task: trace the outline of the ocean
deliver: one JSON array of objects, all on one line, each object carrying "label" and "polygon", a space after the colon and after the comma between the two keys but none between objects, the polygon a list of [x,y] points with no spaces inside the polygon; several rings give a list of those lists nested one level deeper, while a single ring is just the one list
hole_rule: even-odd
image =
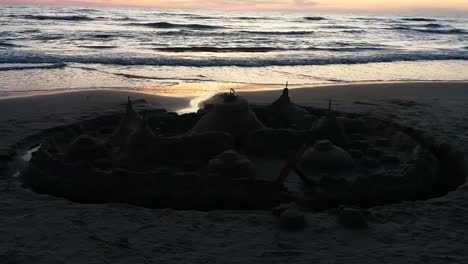
[{"label": "ocean", "polygon": [[296,87],[337,83],[395,81],[468,81],[468,17],[454,16],[351,14],[272,12],[228,12],[189,10],[169,10],[145,8],[126,8],[66,6],[14,5],[0,4],[0,96],[16,96],[38,93],[99,88],[133,90],[160,94],[190,96],[230,89],[268,89],[282,87],[286,81]]}]

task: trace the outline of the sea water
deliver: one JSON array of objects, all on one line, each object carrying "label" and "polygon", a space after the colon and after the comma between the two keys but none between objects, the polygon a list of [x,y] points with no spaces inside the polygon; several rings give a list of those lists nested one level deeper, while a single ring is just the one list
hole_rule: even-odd
[{"label": "sea water", "polygon": [[287,81],[293,86],[358,82],[395,81],[468,81],[468,17],[460,16],[408,15],[307,13],[291,12],[233,12],[104,7],[20,5],[0,5],[0,96],[14,96],[37,93],[100,88],[132,90],[171,95],[196,95],[230,89],[268,89],[280,87]]}]

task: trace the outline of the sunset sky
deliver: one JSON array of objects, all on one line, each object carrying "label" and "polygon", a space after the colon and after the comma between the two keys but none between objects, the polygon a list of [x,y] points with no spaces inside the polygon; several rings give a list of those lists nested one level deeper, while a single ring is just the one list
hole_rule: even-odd
[{"label": "sunset sky", "polygon": [[150,6],[168,8],[193,8],[208,9],[231,10],[302,10],[333,11],[347,10],[366,11],[379,11],[424,10],[449,10],[460,11],[464,10],[468,11],[468,0],[370,0],[212,0],[208,1],[190,0],[0,0],[0,3],[30,3],[39,4],[43,3],[48,4],[88,4],[113,5]]}]

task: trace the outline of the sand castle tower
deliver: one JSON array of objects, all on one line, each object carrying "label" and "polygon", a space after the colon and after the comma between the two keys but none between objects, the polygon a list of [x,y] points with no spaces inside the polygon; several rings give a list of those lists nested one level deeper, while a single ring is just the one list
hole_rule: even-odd
[{"label": "sand castle tower", "polygon": [[132,101],[128,97],[128,101],[126,107],[126,112],[118,127],[112,136],[109,142],[113,145],[121,147],[126,144],[130,135],[131,135],[140,128],[142,120],[143,120],[141,116],[134,110]]},{"label": "sand castle tower", "polygon": [[250,132],[264,127],[264,125],[258,120],[256,116],[250,108],[247,100],[236,94],[232,88],[230,92],[220,95],[214,104],[214,106],[209,109],[208,113],[204,115],[192,129],[192,133],[202,133],[214,131],[221,131],[229,133],[235,137],[246,136]]},{"label": "sand castle tower", "polygon": [[270,105],[270,109],[275,117],[277,123],[271,125],[283,127],[282,126],[302,128],[309,128],[316,117],[311,114],[305,109],[297,105],[292,102],[289,96],[289,90],[286,85],[281,96],[275,101]]},{"label": "sand castle tower", "polygon": [[123,167],[128,168],[142,168],[148,165],[151,166],[158,157],[159,145],[158,137],[154,134],[149,126],[147,118],[144,118],[135,111],[132,102],[129,97],[126,107],[126,112],[119,125],[108,142],[112,146],[116,152],[115,161]]},{"label": "sand castle tower", "polygon": [[287,107],[291,106],[292,102],[289,96],[289,90],[286,86],[286,88],[284,88],[282,93],[280,97],[272,103],[271,107],[274,108],[278,108]]}]

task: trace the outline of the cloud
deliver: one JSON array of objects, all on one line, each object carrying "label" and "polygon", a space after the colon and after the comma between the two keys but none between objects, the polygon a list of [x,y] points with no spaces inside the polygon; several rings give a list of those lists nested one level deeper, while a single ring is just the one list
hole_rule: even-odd
[{"label": "cloud", "polygon": [[39,4],[43,3],[50,4],[72,4],[87,5],[91,4],[102,5],[148,6],[182,8],[198,8],[236,10],[262,9],[263,10],[281,10],[304,9],[314,6],[318,3],[313,0],[214,0],[203,2],[195,0],[0,0],[0,2],[21,3],[28,3]]},{"label": "cloud", "polygon": [[317,4],[317,2],[312,0],[213,0],[209,3],[217,6],[232,7],[272,7],[282,8],[289,9],[298,7],[303,8],[313,6]]},{"label": "cloud", "polygon": [[299,8],[305,8],[317,5],[317,2],[313,0],[212,0],[203,4],[196,0],[180,0],[160,1],[156,0],[152,1],[148,0],[54,0],[57,2],[83,3],[106,4],[122,4],[126,5],[143,4],[159,6],[188,7],[200,7],[202,6],[207,7],[236,8],[265,7],[290,9]]},{"label": "cloud", "polygon": [[294,0],[295,5],[298,6],[314,6],[318,4],[318,2],[309,0]]}]

